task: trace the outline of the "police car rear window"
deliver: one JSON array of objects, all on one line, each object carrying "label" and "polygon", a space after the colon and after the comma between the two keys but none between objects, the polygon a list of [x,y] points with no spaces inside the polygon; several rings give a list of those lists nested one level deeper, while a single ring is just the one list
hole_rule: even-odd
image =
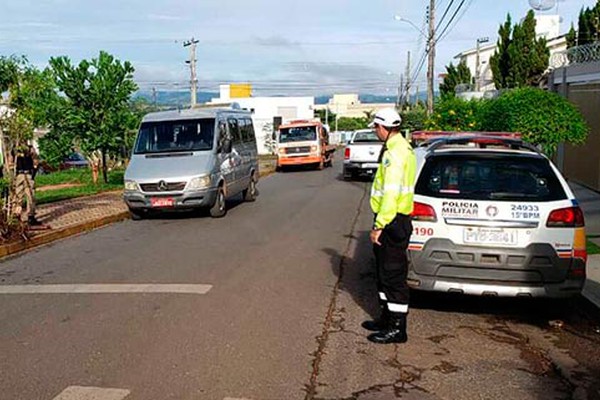
[{"label": "police car rear window", "polygon": [[519,155],[510,155],[455,154],[451,155],[435,155],[428,157],[422,171],[419,176],[415,190],[416,194],[439,198],[450,198],[476,200],[521,201],[539,202],[566,199],[566,194],[560,182],[552,169],[548,160],[543,158]]}]

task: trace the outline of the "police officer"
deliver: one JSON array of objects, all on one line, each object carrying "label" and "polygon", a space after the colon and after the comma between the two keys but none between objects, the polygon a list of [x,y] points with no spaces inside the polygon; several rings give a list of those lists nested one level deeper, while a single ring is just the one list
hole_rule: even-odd
[{"label": "police officer", "polygon": [[407,249],[412,229],[410,214],[413,210],[413,201],[416,166],[416,160],[412,147],[400,133],[401,117],[393,108],[378,110],[370,127],[374,127],[377,135],[384,144],[380,157],[379,166],[372,187],[370,202],[375,218],[370,237],[374,249],[377,273],[377,285],[381,315],[377,320],[363,322],[362,326],[366,329],[376,332],[368,336],[368,340],[377,343],[403,343],[407,341],[406,324],[409,299],[409,289],[406,282],[407,274]]},{"label": "police officer", "polygon": [[27,206],[26,213],[29,225],[40,225],[41,223],[36,219],[35,214],[36,209],[35,205],[34,182],[34,178],[37,166],[37,159],[35,151],[31,145],[29,145],[22,148],[18,148],[15,157],[15,204],[14,211],[15,215],[21,219],[23,212],[22,207],[23,199],[26,199]]}]

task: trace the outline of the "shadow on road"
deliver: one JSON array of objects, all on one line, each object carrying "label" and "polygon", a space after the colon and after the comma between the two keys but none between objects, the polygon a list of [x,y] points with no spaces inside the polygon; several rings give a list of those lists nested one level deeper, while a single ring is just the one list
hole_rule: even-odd
[{"label": "shadow on road", "polygon": [[[200,209],[180,210],[171,210],[167,209],[157,210],[150,210],[144,215],[144,219],[157,220],[177,220],[197,218],[210,218],[209,212],[208,208],[198,208]],[[245,203],[242,199],[240,194],[239,200],[237,197],[226,201],[227,210],[230,211]]]},{"label": "shadow on road", "polygon": [[353,254],[349,254],[345,257],[336,250],[328,248],[323,250],[330,258],[333,273],[337,276],[340,281],[339,290],[343,291],[349,294],[357,305],[373,318],[379,316],[379,310],[377,298],[375,267],[371,246],[369,244],[369,231],[360,231],[355,233],[354,237],[345,236],[349,239],[355,239],[358,243]]}]

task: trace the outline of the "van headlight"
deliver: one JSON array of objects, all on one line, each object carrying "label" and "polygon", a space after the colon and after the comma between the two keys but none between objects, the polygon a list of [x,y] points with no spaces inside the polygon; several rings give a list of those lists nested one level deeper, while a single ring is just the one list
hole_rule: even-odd
[{"label": "van headlight", "polygon": [[187,190],[194,190],[203,189],[209,187],[211,183],[211,177],[207,175],[208,176],[203,176],[194,178],[189,181],[187,185]]},{"label": "van headlight", "polygon": [[127,191],[140,191],[140,189],[138,185],[135,181],[131,180],[125,180],[124,183],[124,190]]}]

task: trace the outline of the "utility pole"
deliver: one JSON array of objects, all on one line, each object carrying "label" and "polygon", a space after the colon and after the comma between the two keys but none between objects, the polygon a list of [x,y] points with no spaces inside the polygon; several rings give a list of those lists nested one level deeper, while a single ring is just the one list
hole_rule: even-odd
[{"label": "utility pole", "polygon": [[192,37],[190,41],[185,41],[183,45],[185,47],[190,47],[190,60],[185,62],[190,64],[190,69],[191,77],[190,81],[191,85],[191,100],[190,105],[193,109],[197,102],[197,86],[196,63],[196,45],[199,41]]},{"label": "utility pole", "polygon": [[403,89],[404,91],[404,77],[402,73],[400,76],[400,82],[398,88],[397,98],[396,105],[398,109],[400,109],[404,101],[403,98],[404,94]]},{"label": "utility pole", "polygon": [[481,43],[485,43],[489,41],[489,37],[481,37],[483,38],[478,38],[476,44],[476,69],[475,78],[476,92],[480,92],[480,83],[481,75],[480,68],[481,70],[480,61],[480,45]]},{"label": "utility pole", "polygon": [[156,88],[154,87],[152,87],[152,92],[153,106],[156,110],[157,104],[157,97]]},{"label": "utility pole", "polygon": [[433,112],[434,88],[434,72],[435,50],[435,0],[430,0],[430,3],[428,11],[429,22],[428,45],[428,59],[427,82],[427,115],[431,115]]},{"label": "utility pole", "polygon": [[410,78],[411,58],[411,52],[409,51],[408,50],[407,57],[406,71],[405,73],[407,78],[404,90],[405,95],[404,100],[405,105],[409,105],[410,101],[410,94],[411,82]]}]

